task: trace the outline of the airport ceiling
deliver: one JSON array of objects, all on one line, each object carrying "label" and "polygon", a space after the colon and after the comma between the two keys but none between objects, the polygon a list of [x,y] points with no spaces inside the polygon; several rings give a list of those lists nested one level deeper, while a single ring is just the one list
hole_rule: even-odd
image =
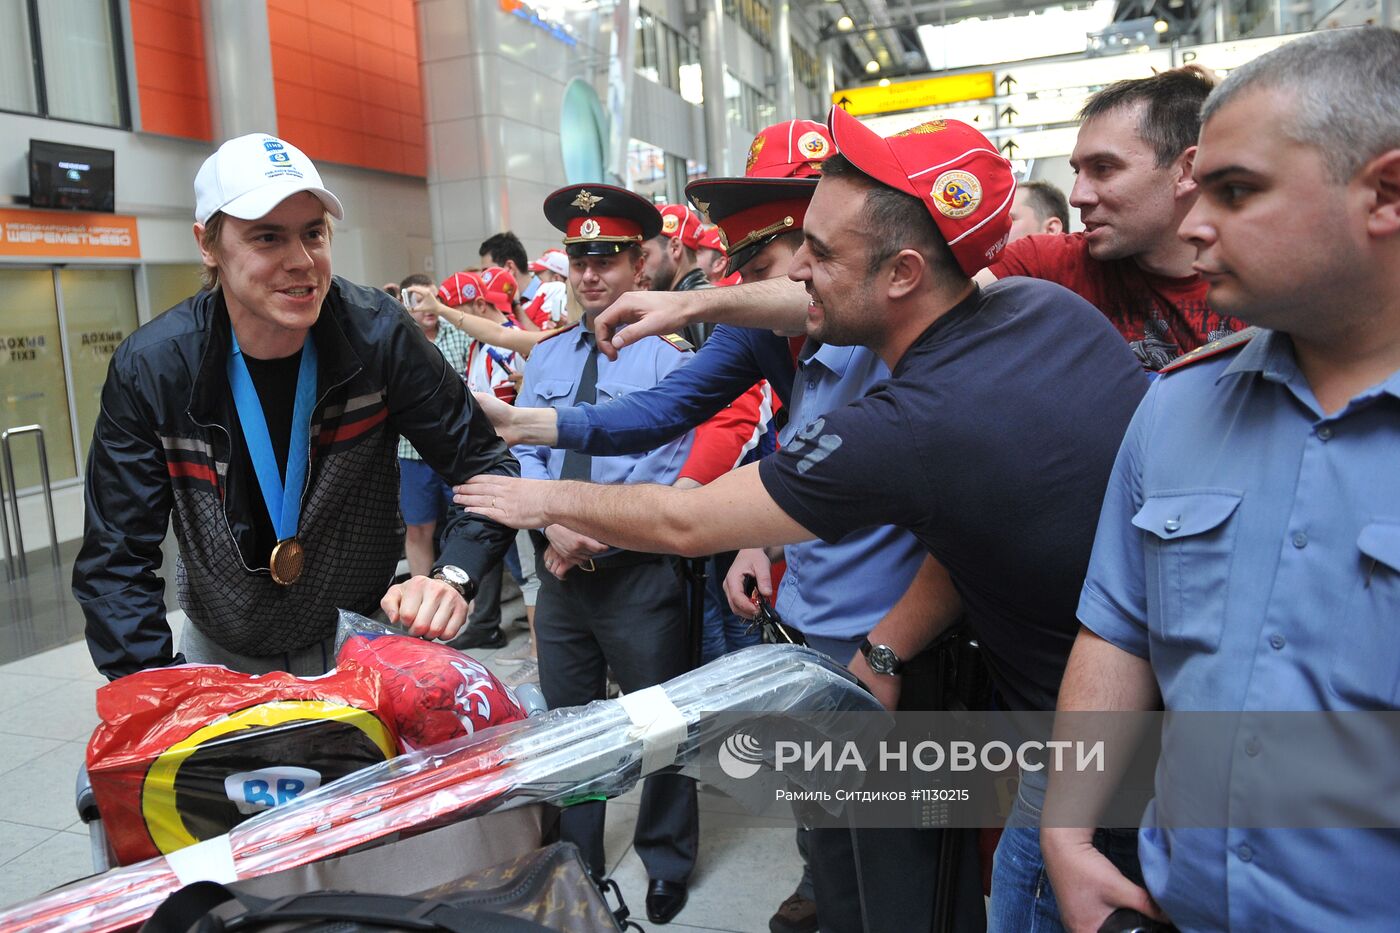
[{"label": "airport ceiling", "polygon": [[[841,50],[842,67],[848,75],[858,78],[867,76],[866,62],[879,62],[879,76],[892,78],[931,71],[916,31],[918,26],[942,24],[972,17],[996,18],[1042,10],[1052,6],[1072,5],[1073,0],[1048,3],[1044,0],[806,0],[805,5],[814,22],[821,28],[824,41],[836,42]],[[1115,21],[1141,15],[1155,6],[1154,0],[1118,0]],[[842,17],[850,17],[850,24],[841,24]]]}]

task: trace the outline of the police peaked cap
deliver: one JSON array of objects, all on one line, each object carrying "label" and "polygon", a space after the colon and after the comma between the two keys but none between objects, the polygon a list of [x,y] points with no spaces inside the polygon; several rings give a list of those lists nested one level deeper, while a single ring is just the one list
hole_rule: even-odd
[{"label": "police peaked cap", "polygon": [[733,177],[698,179],[687,186],[685,194],[707,220],[718,226],[729,258],[728,272],[738,271],[773,238],[787,232],[801,230],[807,209],[818,182],[816,177],[792,178]]},{"label": "police peaked cap", "polygon": [[582,184],[564,187],[550,194],[544,201],[544,214],[551,224],[564,233],[565,252],[572,258],[589,255],[613,255],[660,234],[663,220],[656,207],[644,197],[619,187],[602,184]]}]

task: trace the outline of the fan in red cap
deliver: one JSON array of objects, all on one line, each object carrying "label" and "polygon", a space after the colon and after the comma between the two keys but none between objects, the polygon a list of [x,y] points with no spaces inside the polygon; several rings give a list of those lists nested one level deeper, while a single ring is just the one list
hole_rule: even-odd
[{"label": "fan in red cap", "polygon": [[491,266],[482,271],[479,276],[485,287],[484,298],[501,312],[513,318],[515,313],[514,303],[518,288],[514,275],[507,270],[500,267]]},{"label": "fan in red cap", "polygon": [[737,284],[741,279],[737,273],[726,276],[728,258],[719,227],[714,225],[703,227],[700,237],[697,252],[697,263],[713,286]]},{"label": "fan in red cap", "polygon": [[750,177],[818,177],[821,173],[821,162],[837,150],[826,126],[813,120],[792,120],[772,125],[762,130],[751,142],[744,175]]},{"label": "fan in red cap", "polygon": [[976,128],[956,120],[932,120],[884,139],[839,107],[833,107],[829,118],[831,135],[842,155],[859,170],[887,186],[916,197],[925,205],[961,268],[970,277],[991,263],[1006,245],[1010,230],[1010,207],[1016,187],[1009,162]]}]

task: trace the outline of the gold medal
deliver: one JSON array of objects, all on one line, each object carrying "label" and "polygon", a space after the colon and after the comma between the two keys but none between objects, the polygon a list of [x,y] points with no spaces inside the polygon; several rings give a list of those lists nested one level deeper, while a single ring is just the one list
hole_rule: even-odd
[{"label": "gold medal", "polygon": [[273,548],[270,558],[270,570],[273,581],[282,586],[290,586],[298,580],[303,570],[304,562],[304,551],[297,538],[293,537],[278,542]]}]

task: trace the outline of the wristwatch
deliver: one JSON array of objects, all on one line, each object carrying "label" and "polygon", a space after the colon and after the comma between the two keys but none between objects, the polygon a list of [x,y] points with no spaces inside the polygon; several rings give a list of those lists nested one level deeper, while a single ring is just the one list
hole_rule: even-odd
[{"label": "wristwatch", "polygon": [[454,565],[443,565],[431,574],[431,578],[445,582],[452,586],[465,600],[470,601],[474,598],[477,588],[476,584],[465,570]]},{"label": "wristwatch", "polygon": [[872,645],[868,638],[864,638],[860,646],[860,651],[867,661],[870,668],[874,673],[884,675],[894,675],[899,674],[905,664],[891,647],[882,644]]}]

